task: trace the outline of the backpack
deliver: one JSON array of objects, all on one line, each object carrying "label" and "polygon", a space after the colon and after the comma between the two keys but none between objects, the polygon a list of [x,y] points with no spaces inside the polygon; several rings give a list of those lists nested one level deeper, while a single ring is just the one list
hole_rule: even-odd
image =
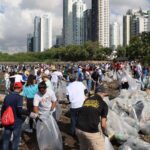
[{"label": "backpack", "polygon": [[3,113],[1,118],[1,122],[3,126],[9,126],[13,125],[15,121],[14,116],[13,110],[11,106],[8,106],[4,112]]}]

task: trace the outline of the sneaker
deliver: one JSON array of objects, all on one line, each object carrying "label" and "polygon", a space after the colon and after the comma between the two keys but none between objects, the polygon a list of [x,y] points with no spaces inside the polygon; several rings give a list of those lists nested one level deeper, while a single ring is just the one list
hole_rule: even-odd
[{"label": "sneaker", "polygon": [[33,129],[25,129],[25,132],[30,133],[34,132],[33,131]]}]

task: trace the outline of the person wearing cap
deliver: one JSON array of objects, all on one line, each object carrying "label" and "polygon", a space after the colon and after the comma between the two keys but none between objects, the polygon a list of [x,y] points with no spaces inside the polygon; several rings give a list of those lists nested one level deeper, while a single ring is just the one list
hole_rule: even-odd
[{"label": "person wearing cap", "polygon": [[2,115],[8,106],[11,106],[13,108],[14,116],[15,120],[14,125],[9,126],[5,127],[2,139],[3,141],[2,150],[9,150],[9,143],[11,136],[12,132],[13,134],[13,139],[12,146],[12,150],[18,150],[19,142],[20,142],[21,132],[22,127],[23,119],[22,115],[27,113],[24,111],[22,107],[23,107],[23,98],[20,94],[22,90],[23,86],[21,82],[16,82],[13,87],[14,89],[15,90],[5,97],[2,107],[1,114],[2,117]]},{"label": "person wearing cap", "polygon": [[106,134],[106,124],[108,111],[108,107],[106,103],[103,101],[103,97],[107,96],[108,95],[106,92],[105,88],[101,85],[102,86],[97,87],[95,91],[95,95],[88,98],[85,101],[82,108],[80,110],[78,115],[78,119],[76,128],[76,132],[80,145],[80,150],[86,150],[90,148],[90,149],[95,150],[103,150],[105,149],[104,145],[105,145],[103,134]]},{"label": "person wearing cap", "polygon": [[78,116],[78,112],[79,112],[86,98],[86,95],[88,92],[85,86],[82,82],[78,81],[76,81],[76,76],[73,74],[72,74],[68,77],[70,78],[70,82],[68,86],[67,87],[66,91],[67,99],[69,100],[70,104],[70,108],[71,120],[71,124],[70,131],[69,133],[73,136],[75,136],[75,129],[77,121]]}]

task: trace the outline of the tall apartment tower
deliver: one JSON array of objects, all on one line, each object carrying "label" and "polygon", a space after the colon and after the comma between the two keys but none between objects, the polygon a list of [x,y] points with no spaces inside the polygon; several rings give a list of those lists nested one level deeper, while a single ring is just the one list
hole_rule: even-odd
[{"label": "tall apartment tower", "polygon": [[36,52],[40,51],[40,32],[41,24],[40,26],[41,18],[37,16],[34,18],[34,30],[33,43],[34,43],[33,46],[33,51]]},{"label": "tall apartment tower", "polygon": [[51,15],[45,15],[41,17],[41,24],[40,39],[40,43],[41,47],[40,45],[40,50],[41,52],[44,51],[44,50],[52,47],[52,20],[50,16]]},{"label": "tall apartment tower", "polygon": [[131,17],[128,13],[126,16],[123,16],[123,44],[124,46],[129,45],[130,39],[131,34],[130,36],[131,33],[130,32],[131,28],[130,30],[131,26],[130,27],[131,22]]},{"label": "tall apartment tower", "polygon": [[148,32],[150,32],[150,11],[148,11]]},{"label": "tall apartment tower", "polygon": [[73,44],[75,44],[79,45],[84,43],[84,12],[86,9],[86,4],[81,0],[77,0],[73,5]]},{"label": "tall apartment tower", "polygon": [[78,0],[63,0],[63,36],[64,42],[63,40],[64,45],[68,45],[73,43],[73,4]]},{"label": "tall apartment tower", "polygon": [[27,52],[33,52],[33,34],[28,34],[27,37]]},{"label": "tall apartment tower", "polygon": [[90,20],[92,20],[91,13],[91,9],[86,9],[88,10],[84,11],[84,42],[89,41],[93,40],[92,39],[91,35],[92,37],[92,33],[91,29],[93,29],[91,27],[92,23],[91,25],[92,21]]},{"label": "tall apartment tower", "polygon": [[115,50],[120,44],[120,26],[118,22],[115,22],[111,24],[110,27],[110,47],[114,49]]},{"label": "tall apartment tower", "polygon": [[150,30],[149,26],[150,26],[149,16],[149,12],[148,11],[144,11],[140,9],[138,10],[128,10],[125,16],[123,16],[123,44],[124,46],[129,45],[131,38],[138,35],[139,34],[143,32],[149,32]]},{"label": "tall apartment tower", "polygon": [[110,36],[109,38],[110,22],[110,13],[109,0],[92,0],[92,41],[96,41],[101,45],[104,47],[109,47],[109,46],[110,41],[109,43]]},{"label": "tall apartment tower", "polygon": [[33,48],[34,52],[43,52],[44,50],[52,47],[52,21],[50,15],[44,15],[41,17],[36,16],[34,20],[34,44]]}]

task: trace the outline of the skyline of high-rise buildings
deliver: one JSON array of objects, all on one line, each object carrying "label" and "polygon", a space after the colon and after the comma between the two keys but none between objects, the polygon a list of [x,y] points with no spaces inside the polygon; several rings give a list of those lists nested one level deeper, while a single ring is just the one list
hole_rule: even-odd
[{"label": "skyline of high-rise buildings", "polygon": [[83,0],[63,0],[63,32],[64,44],[65,46],[71,44],[82,44],[87,41],[92,40],[92,41],[96,41],[101,45],[105,47],[109,47],[110,43],[109,38],[110,26],[109,28],[110,22],[110,15],[109,0],[92,0],[92,8],[87,11],[86,6],[86,5]]},{"label": "skyline of high-rise buildings", "polygon": [[[109,47],[115,49],[122,44],[121,39],[123,38],[123,46],[129,45],[130,39],[140,33],[150,31],[150,11],[144,11],[141,9],[137,10],[131,9],[127,11],[126,15],[123,16],[123,31],[120,30],[120,25],[117,21],[110,23],[110,11],[109,0],[91,0],[91,9],[87,9],[86,3],[82,0],[63,0],[63,24],[62,35],[59,35],[56,37],[57,41],[56,45],[59,46],[59,44],[65,46],[75,44],[80,45],[88,41],[94,41],[98,42],[101,46],[105,47]],[[33,51],[37,52],[38,51],[44,51],[44,49],[52,48],[52,26],[51,19],[47,16],[41,16],[43,17],[36,16],[34,20],[33,47]],[[28,42],[32,40],[28,35]],[[28,50],[30,48],[28,43]]]}]

